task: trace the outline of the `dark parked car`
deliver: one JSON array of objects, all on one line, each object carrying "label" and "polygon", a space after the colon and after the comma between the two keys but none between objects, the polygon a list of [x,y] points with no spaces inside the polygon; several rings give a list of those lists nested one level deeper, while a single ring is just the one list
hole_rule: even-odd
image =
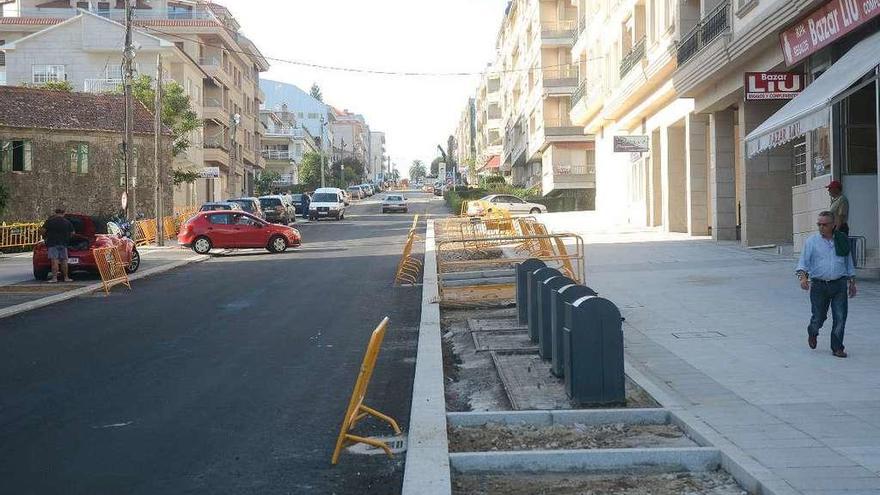
[{"label": "dark parked car", "polygon": [[260,204],[264,214],[264,219],[269,222],[287,225],[295,221],[295,215],[293,206],[286,201],[286,199],[279,195],[272,195],[268,196],[262,196],[259,198]]},{"label": "dark parked car", "polygon": [[265,218],[261,207],[260,200],[255,197],[243,197],[241,198],[231,199],[227,201],[236,203],[240,205],[242,210],[260,218]]},{"label": "dark parked car", "polygon": [[304,208],[304,202],[305,194],[292,194],[293,206],[294,204],[296,215],[306,215],[307,211]]},{"label": "dark parked car", "polygon": [[201,205],[199,211],[210,211],[233,210],[242,210],[242,206],[237,203],[227,201],[225,202],[207,202]]}]

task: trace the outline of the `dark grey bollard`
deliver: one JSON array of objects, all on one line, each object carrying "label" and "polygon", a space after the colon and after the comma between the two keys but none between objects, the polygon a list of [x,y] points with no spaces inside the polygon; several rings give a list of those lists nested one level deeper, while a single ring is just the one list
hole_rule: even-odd
[{"label": "dark grey bollard", "polygon": [[532,272],[538,269],[546,267],[546,264],[541,260],[532,258],[516,265],[516,301],[518,312],[519,324],[527,324],[528,320],[527,306],[528,302],[527,294],[528,276]]},{"label": "dark grey bollard", "polygon": [[614,304],[606,299],[596,296],[588,296],[566,305],[566,321],[563,333],[566,351],[564,369],[566,392],[578,405],[625,405],[625,381],[622,325],[620,312]]},{"label": "dark grey bollard", "polygon": [[538,342],[538,328],[539,324],[538,303],[538,296],[540,285],[544,280],[557,276],[562,276],[561,272],[554,268],[545,267],[534,271],[528,278],[527,294],[528,318],[528,328],[529,336],[532,342]]},{"label": "dark grey bollard", "polygon": [[545,360],[550,360],[552,356],[552,320],[551,294],[556,292],[559,288],[576,283],[573,280],[565,276],[556,276],[545,280],[540,284],[537,296],[538,320],[538,344],[540,357]]},{"label": "dark grey bollard", "polygon": [[551,373],[555,376],[560,377],[564,377],[564,357],[566,352],[563,345],[563,329],[565,322],[565,306],[570,304],[583,297],[588,296],[594,296],[598,294],[587,286],[573,284],[562,287],[551,293],[550,301],[551,315]]}]

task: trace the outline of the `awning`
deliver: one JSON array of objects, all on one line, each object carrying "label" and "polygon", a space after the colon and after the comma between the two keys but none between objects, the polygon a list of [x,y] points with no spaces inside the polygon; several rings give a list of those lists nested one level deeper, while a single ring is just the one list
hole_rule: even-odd
[{"label": "awning", "polygon": [[498,169],[500,166],[500,156],[498,155],[492,155],[487,161],[485,165],[484,166],[485,169]]},{"label": "awning", "polygon": [[829,125],[830,111],[831,106],[852,93],[847,90],[880,63],[880,31],[860,42],[830,67],[801,93],[789,102],[746,137],[746,145],[747,153],[750,158],[759,153],[786,143],[815,129]]}]

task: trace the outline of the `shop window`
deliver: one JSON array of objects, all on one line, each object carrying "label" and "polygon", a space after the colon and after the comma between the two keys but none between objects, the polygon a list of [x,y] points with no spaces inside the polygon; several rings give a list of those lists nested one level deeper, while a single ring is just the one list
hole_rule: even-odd
[{"label": "shop window", "polygon": [[795,180],[795,186],[804,185],[807,181],[807,141],[805,136],[794,141],[792,146],[793,154],[793,172]]},{"label": "shop window", "polygon": [[32,170],[32,143],[28,140],[10,140],[8,141],[0,140],[0,172],[27,172]]},{"label": "shop window", "polygon": [[841,103],[841,130],[843,157],[843,170],[845,174],[877,174],[876,94],[875,83],[871,83],[852,94]]},{"label": "shop window", "polygon": [[830,131],[828,127],[823,127],[809,132],[810,146],[810,154],[812,170],[812,178],[814,179],[831,173]]},{"label": "shop window", "polygon": [[89,166],[89,147],[88,143],[72,143],[69,150],[70,160],[70,170],[72,173],[83,174],[87,174]]}]

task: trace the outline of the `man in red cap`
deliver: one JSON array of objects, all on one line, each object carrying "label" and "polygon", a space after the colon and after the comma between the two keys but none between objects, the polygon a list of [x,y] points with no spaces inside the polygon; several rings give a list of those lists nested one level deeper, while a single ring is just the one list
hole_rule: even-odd
[{"label": "man in red cap", "polygon": [[836,180],[832,180],[827,187],[831,200],[830,211],[834,214],[835,224],[835,230],[843,233],[847,235],[849,234],[848,218],[849,204],[848,200],[842,192],[842,183]]}]

